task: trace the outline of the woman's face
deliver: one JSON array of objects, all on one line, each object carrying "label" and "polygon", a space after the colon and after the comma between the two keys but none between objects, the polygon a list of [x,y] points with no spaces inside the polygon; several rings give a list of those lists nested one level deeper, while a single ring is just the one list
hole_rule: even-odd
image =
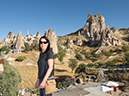
[{"label": "woman's face", "polygon": [[47,49],[48,44],[47,40],[46,40],[43,38],[42,38],[39,43],[40,43],[40,46],[43,52]]}]

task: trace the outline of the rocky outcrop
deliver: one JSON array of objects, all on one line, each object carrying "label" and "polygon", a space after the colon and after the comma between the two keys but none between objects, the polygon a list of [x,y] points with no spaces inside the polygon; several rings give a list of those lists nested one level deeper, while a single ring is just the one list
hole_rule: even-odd
[{"label": "rocky outcrop", "polygon": [[14,33],[10,31],[7,36],[3,41],[6,43],[13,43],[14,35]]},{"label": "rocky outcrop", "polygon": [[23,32],[20,31],[17,37],[14,47],[17,49],[20,49],[25,46],[24,45],[22,34],[21,33]]},{"label": "rocky outcrop", "polygon": [[33,40],[33,45],[40,43],[39,42],[39,40],[41,37],[39,30],[36,35],[34,42]]},{"label": "rocky outcrop", "polygon": [[121,42],[118,38],[114,37],[111,35],[112,31],[110,28],[105,26],[105,18],[100,14],[96,14],[98,15],[93,16],[90,14],[88,14],[88,19],[86,24],[81,31],[82,34],[86,33],[85,34],[86,38],[89,38],[90,42],[90,46],[98,45],[99,46],[106,46],[117,45],[121,45]]},{"label": "rocky outcrop", "polygon": [[67,39],[66,46],[71,47],[73,46],[73,40],[71,39]]},{"label": "rocky outcrop", "polygon": [[80,36],[80,31],[78,31],[78,36]]},{"label": "rocky outcrop", "polygon": [[54,31],[55,30],[50,29],[47,31],[46,29],[45,34],[45,36],[49,39],[50,43],[51,46],[50,46],[52,49],[54,53],[54,54],[58,53],[57,42],[57,37]]},{"label": "rocky outcrop", "polygon": [[81,46],[82,44],[82,40],[79,38],[77,38],[75,42],[76,45]]}]

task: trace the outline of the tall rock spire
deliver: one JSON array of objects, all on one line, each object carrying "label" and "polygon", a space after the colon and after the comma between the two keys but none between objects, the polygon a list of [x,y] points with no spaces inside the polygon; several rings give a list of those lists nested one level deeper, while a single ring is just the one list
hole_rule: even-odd
[{"label": "tall rock spire", "polygon": [[51,46],[50,46],[53,50],[54,54],[58,53],[57,42],[57,37],[55,32],[53,31],[55,30],[49,29],[48,31],[46,30],[44,35],[49,39],[50,43]]},{"label": "tall rock spire", "polygon": [[22,34],[21,30],[18,35],[16,40],[14,48],[15,47],[17,49],[21,49],[21,47],[24,47],[24,44],[22,35],[21,32]]}]

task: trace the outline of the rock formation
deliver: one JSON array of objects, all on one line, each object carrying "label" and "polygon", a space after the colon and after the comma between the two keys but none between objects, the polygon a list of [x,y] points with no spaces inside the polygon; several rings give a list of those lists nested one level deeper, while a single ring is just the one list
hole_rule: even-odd
[{"label": "rock formation", "polygon": [[5,43],[13,43],[14,33],[10,31],[7,36],[4,40]]},{"label": "rock formation", "polygon": [[78,36],[80,36],[80,31],[78,31]]},{"label": "rock formation", "polygon": [[39,43],[39,40],[41,37],[39,30],[36,35],[35,39],[33,43],[34,45]]},{"label": "rock formation", "polygon": [[82,40],[79,38],[77,38],[75,44],[79,46],[83,45],[82,44]]},{"label": "rock formation", "polygon": [[90,42],[90,46],[98,45],[99,46],[104,46],[117,45],[121,45],[121,41],[117,38],[112,36],[111,34],[111,30],[110,28],[105,26],[105,18],[100,14],[96,14],[98,15],[93,16],[90,14],[88,14],[88,19],[86,25],[82,28],[81,33],[83,34],[85,33],[86,38],[89,38]]},{"label": "rock formation", "polygon": [[66,45],[69,47],[72,47],[73,45],[73,40],[71,39],[67,39]]},{"label": "rock formation", "polygon": [[55,30],[50,29],[47,31],[45,31],[45,36],[47,36],[48,40],[49,38],[50,44],[52,46],[50,46],[52,49],[54,53],[54,54],[58,53],[57,42],[57,37],[54,31]]},{"label": "rock formation", "polygon": [[21,33],[23,32],[20,31],[17,37],[14,47],[17,49],[22,49],[20,48],[25,46],[24,45],[22,34]]}]

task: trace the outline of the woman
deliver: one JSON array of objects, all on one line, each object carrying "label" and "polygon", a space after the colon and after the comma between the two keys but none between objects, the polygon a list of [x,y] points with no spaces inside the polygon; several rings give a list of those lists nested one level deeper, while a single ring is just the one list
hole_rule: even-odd
[{"label": "woman", "polygon": [[45,92],[45,84],[49,76],[50,77],[54,75],[54,71],[53,66],[54,66],[53,61],[54,56],[52,50],[50,48],[50,43],[47,37],[46,36],[42,36],[39,41],[39,49],[41,53],[40,54],[39,59],[37,63],[38,63],[38,78],[36,82],[35,87],[38,88],[39,86],[40,90],[40,96],[47,96],[52,96],[52,94],[48,94],[46,95]]}]

